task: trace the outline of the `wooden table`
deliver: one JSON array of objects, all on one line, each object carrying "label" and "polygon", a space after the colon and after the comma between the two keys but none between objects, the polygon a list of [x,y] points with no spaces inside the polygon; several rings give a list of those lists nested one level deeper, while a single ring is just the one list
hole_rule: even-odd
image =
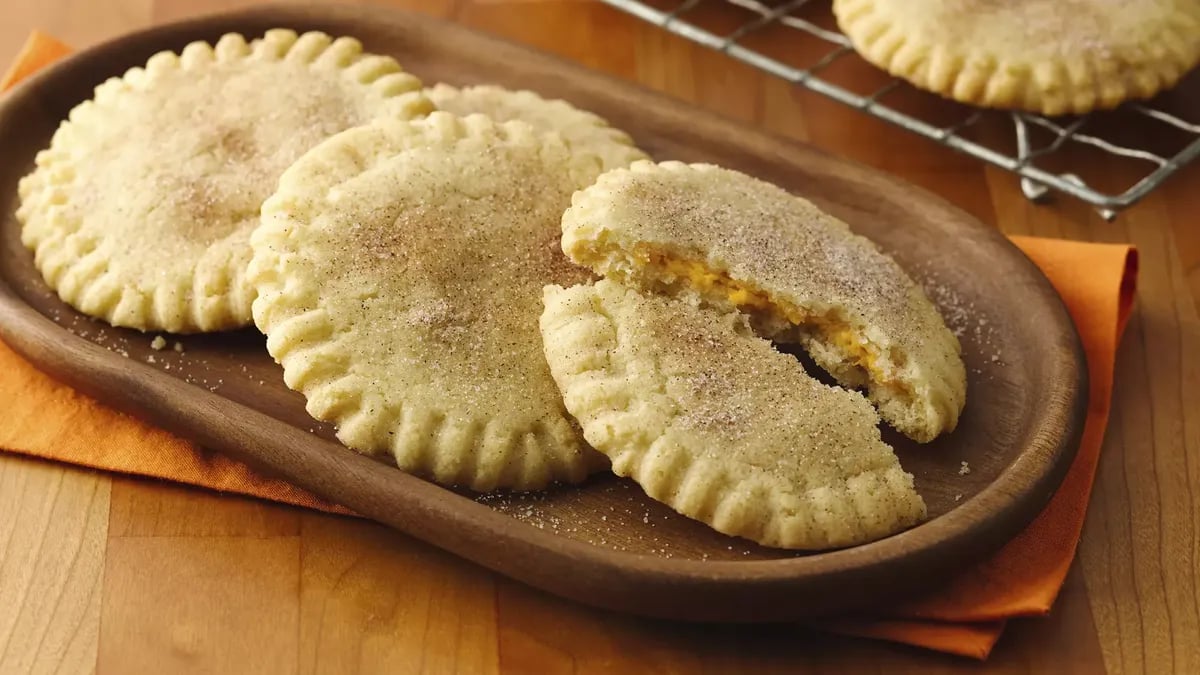
[{"label": "wooden table", "polygon": [[[1118,358],[1114,410],[1076,564],[1051,617],[1016,621],[985,665],[895,645],[831,636],[790,626],[706,628],[637,619],[581,608],[509,581],[373,524],[155,482],[112,476],[0,453],[0,673],[316,672],[541,673],[574,672],[951,672],[1200,673],[1200,383],[1200,164],[1109,224],[1078,202],[1035,207],[1025,200],[1011,176],[843,109],[591,1],[489,0],[395,1],[515,39],[891,172],[933,190],[1008,233],[1135,243],[1142,254],[1141,296]],[[144,25],[246,4],[231,0],[6,0],[0,31],[0,63],[8,63],[31,28],[40,28],[80,47]]]}]

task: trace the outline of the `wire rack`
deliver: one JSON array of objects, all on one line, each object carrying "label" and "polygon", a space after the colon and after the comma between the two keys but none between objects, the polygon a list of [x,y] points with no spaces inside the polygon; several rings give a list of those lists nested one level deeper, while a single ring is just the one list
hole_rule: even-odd
[{"label": "wire rack", "polygon": [[[914,133],[1018,175],[1024,196],[1036,202],[1043,201],[1053,189],[1093,205],[1105,219],[1113,219],[1120,210],[1137,202],[1188,163],[1200,156],[1200,125],[1177,114],[1138,103],[1124,105],[1118,111],[1055,119],[1022,112],[986,111],[963,105],[944,103],[956,111],[954,118],[946,121],[899,109],[887,100],[908,86],[892,77],[872,91],[860,93],[828,76],[842,60],[858,59],[847,37],[837,30],[827,3],[799,0],[770,5],[754,0],[649,0],[604,0],[606,3],[679,36],[718,51],[744,63]],[[1099,153],[1129,165],[1121,174],[1136,177],[1119,188],[1100,184],[1113,182],[1081,177],[1080,169]],[[768,31],[785,32],[790,45],[806,41],[804,48],[782,50],[755,48],[754,38]],[[972,132],[989,125],[994,129],[998,117],[1011,127],[1001,148],[974,137]],[[1140,129],[1140,134],[1106,135],[1105,128]],[[1169,141],[1152,148],[1144,141],[1151,137],[1171,136]],[[720,28],[706,25],[714,15],[720,16]]]}]

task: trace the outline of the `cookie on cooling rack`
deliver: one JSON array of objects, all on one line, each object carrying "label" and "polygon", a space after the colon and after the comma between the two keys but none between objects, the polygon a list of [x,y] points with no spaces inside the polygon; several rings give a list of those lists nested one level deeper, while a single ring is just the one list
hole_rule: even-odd
[{"label": "cookie on cooling rack", "polygon": [[35,170],[20,182],[22,237],[43,277],[65,303],[116,326],[184,333],[238,328],[250,324],[253,292],[244,275],[250,257],[249,234],[258,223],[260,206],[287,165],[327,136],[379,116],[408,117],[428,113],[433,106],[421,93],[422,83],[390,57],[366,54],[356,39],[278,29],[249,42],[240,34],[226,34],[213,45],[196,41],[179,52],[156,53],[145,65],[98,85],[93,98],[75,107],[37,158]]},{"label": "cookie on cooling rack", "polygon": [[486,115],[500,122],[520,120],[528,123],[538,130],[558,132],[569,146],[580,151],[579,156],[592,156],[597,160],[600,171],[627,166],[634,161],[647,158],[646,154],[634,146],[628,134],[609,125],[607,121],[595,114],[575,107],[564,101],[547,99],[527,90],[512,91],[492,84],[458,88],[440,83],[424,91],[440,110],[463,116],[477,113]]},{"label": "cookie on cooling rack", "polygon": [[611,459],[614,473],[634,479],[651,497],[719,531],[775,547],[816,550],[859,544],[893,534],[922,520],[926,506],[892,450],[881,440],[876,412],[860,393],[822,384],[806,374],[800,362],[753,334],[742,314],[698,305],[683,298],[643,293],[608,279],[590,285],[546,287],[540,322],[546,357],[570,413],[578,420],[589,443]]},{"label": "cookie on cooling rack", "polygon": [[606,465],[604,458],[586,445],[571,422],[543,357],[538,325],[543,285],[585,282],[591,275],[565,258],[559,247],[559,219],[575,190],[595,179],[597,159],[521,122],[497,123],[482,114],[463,118],[441,111],[415,121],[383,120],[336,135],[310,151],[282,175],[277,192],[264,203],[262,223],[252,236],[253,257],[248,274],[258,293],[253,305],[255,323],[267,336],[267,351],[283,365],[286,384],[306,397],[309,414],[336,425],[338,439],[351,448],[374,455],[390,455],[401,469],[450,485],[484,491],[496,488],[539,489],[552,482],[577,482]]},{"label": "cookie on cooling rack", "polygon": [[1172,86],[1200,60],[1200,3],[1195,0],[1025,0],[1016,3],[991,0],[834,0],[833,9],[839,25],[863,58],[921,88],[973,105],[1032,111],[1050,115],[1081,114],[1096,109],[1109,109],[1129,99],[1146,99]]},{"label": "cookie on cooling rack", "polygon": [[629,168],[610,171],[576,195],[562,218],[562,248],[571,259],[605,276],[659,292],[693,295],[714,306],[745,311],[764,335],[782,341],[800,341],[815,361],[847,387],[864,387],[886,421],[914,440],[926,442],[955,428],[966,398],[966,376],[958,341],[924,293],[893,259],[840,221],[809,202],[774,185],[739,172],[705,164],[639,161]]}]

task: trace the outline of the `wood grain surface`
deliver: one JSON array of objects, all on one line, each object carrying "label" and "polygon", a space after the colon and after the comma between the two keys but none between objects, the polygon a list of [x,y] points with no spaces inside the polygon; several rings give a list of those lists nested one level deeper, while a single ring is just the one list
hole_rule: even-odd
[{"label": "wood grain surface", "polygon": [[[112,477],[8,455],[0,456],[0,672],[696,672],[952,672],[962,668],[987,672],[1200,672],[1200,603],[1196,591],[1200,552],[1200,414],[1200,318],[1200,239],[1193,215],[1200,210],[1200,167],[1195,166],[1111,224],[1073,201],[1038,207],[1025,202],[1011,176],[891,129],[647,26],[595,2],[479,2],[399,2],[556,53],[774,132],[808,140],[834,153],[863,161],[930,189],[1008,233],[1135,243],[1142,254],[1142,293],[1118,360],[1113,415],[1078,557],[1062,597],[1049,617],[1015,621],[989,661],[982,665],[892,645],[834,637],[789,626],[704,629],[587,610],[496,577],[437,550],[369,524],[159,483]],[[0,28],[0,62],[10,59],[30,28],[40,27],[80,47],[135,27],[244,4],[195,0],[119,0],[106,4],[73,0],[7,2]],[[1130,177],[1118,162],[1097,163],[1115,181]]]}]

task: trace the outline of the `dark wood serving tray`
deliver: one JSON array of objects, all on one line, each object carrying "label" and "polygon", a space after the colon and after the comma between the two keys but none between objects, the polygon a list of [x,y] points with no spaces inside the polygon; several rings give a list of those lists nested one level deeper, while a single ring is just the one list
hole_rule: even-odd
[{"label": "dark wood serving tray", "polygon": [[[1086,405],[1086,371],[1078,337],[1058,296],[1037,268],[999,233],[928,193],[886,175],[723,119],[609,77],[449,24],[387,9],[268,7],[204,18],[137,32],[74,55],[18,86],[0,104],[0,338],[40,368],[100,399],[389,525],[528,584],[593,605],[652,616],[694,620],[783,620],[852,609],[920,592],[1001,546],[1036,516],[1058,485],[1076,450]],[[609,476],[535,495],[476,496],[449,490],[347,450],[334,441],[331,429],[308,418],[300,396],[287,390],[257,331],[181,338],[185,352],[151,350],[151,335],[112,328],[81,316],[59,301],[41,280],[19,238],[16,186],[65,114],[106,78],[142,63],[154,52],[233,31],[251,35],[278,26],[356,36],[370,50],[392,54],[426,82],[491,83],[534,90],[595,111],[628,131],[656,158],[714,162],[770,180],[812,199],[879,243],[922,281],[962,339],[969,373],[969,401],[957,431],[921,448],[885,430],[929,505],[931,519],[915,528],[869,545],[811,555],[765,549],[719,534],[647,499],[635,485]]]}]

